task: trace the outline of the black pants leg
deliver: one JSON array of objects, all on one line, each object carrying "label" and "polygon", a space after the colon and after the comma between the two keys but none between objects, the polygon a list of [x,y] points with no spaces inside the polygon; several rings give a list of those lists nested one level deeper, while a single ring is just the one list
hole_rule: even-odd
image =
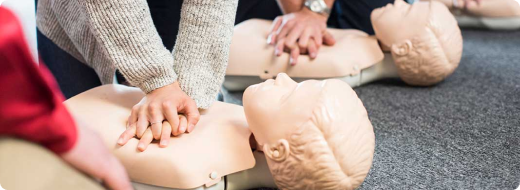
[{"label": "black pants leg", "polygon": [[66,99],[67,99],[85,91],[101,85],[101,82],[96,72],[92,68],[81,62],[60,48],[38,30],[37,31],[38,51],[40,58],[49,69],[55,78],[60,88]]},{"label": "black pants leg", "polygon": [[255,18],[270,20],[274,20],[277,16],[282,15],[282,12],[275,0],[239,0],[236,17],[235,21],[235,25],[247,20]]},{"label": "black pants leg", "polygon": [[[393,2],[393,0],[336,0],[332,9],[327,25],[332,28],[349,29],[356,29],[361,30],[369,34],[374,34],[374,33],[370,19],[370,15],[373,10]],[[240,0],[239,2],[236,20],[236,24],[252,18],[259,18],[273,20],[276,16],[283,15],[278,5],[275,0]]]},{"label": "black pants leg", "polygon": [[393,3],[394,0],[336,0],[330,17],[328,21],[328,25],[335,28],[348,29],[356,29],[361,30],[373,36],[374,32],[370,18],[370,15],[373,10],[377,8],[382,7],[389,3]]}]

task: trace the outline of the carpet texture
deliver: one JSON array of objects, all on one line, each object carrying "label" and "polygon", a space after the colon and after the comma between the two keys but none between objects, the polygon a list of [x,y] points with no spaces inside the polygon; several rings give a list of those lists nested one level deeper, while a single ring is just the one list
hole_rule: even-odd
[{"label": "carpet texture", "polygon": [[[520,31],[510,32],[475,30],[463,30],[464,52],[458,69],[443,82],[433,87],[423,88],[411,87],[398,80],[388,80],[372,83],[355,89],[366,108],[373,125],[376,137],[376,144],[373,165],[365,181],[359,189],[516,189],[520,182]],[[223,89],[224,101],[241,105],[242,92],[228,92]]]}]

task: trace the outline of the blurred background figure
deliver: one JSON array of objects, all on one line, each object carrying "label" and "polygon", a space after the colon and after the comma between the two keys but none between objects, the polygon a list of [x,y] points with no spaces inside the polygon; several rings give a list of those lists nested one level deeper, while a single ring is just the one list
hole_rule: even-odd
[{"label": "blurred background figure", "polygon": [[[52,76],[42,63],[39,68],[33,60],[22,31],[21,25],[12,12],[0,6],[0,153],[0,184],[7,189],[91,189],[102,188],[99,184],[84,176],[81,172],[103,181],[108,188],[115,189],[132,189],[125,170],[116,158],[110,154],[96,133],[83,126],[81,121],[74,121],[62,103],[64,99]],[[61,159],[80,171],[76,171],[57,159]],[[54,155],[33,144],[38,144],[56,154]],[[22,139],[27,141],[14,140],[10,138]]]}]

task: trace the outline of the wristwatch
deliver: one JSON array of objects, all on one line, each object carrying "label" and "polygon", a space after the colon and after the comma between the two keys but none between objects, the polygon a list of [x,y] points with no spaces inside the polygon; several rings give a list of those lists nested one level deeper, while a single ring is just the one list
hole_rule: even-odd
[{"label": "wristwatch", "polygon": [[324,1],[325,0],[306,0],[304,4],[307,8],[316,13],[321,14],[328,17],[329,16],[331,11],[330,8],[329,9]]}]

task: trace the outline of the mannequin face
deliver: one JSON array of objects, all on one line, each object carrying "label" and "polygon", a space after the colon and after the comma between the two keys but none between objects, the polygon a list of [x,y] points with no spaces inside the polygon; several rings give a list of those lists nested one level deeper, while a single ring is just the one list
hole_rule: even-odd
[{"label": "mannequin face", "polygon": [[281,72],[275,80],[269,80],[263,83],[249,87],[244,94],[244,107],[248,124],[264,153],[275,182],[280,189],[352,189],[358,187],[363,181],[371,166],[374,147],[374,137],[373,130],[366,111],[356,94],[346,83],[335,79],[319,81],[313,80],[296,83],[285,74]]},{"label": "mannequin face", "polygon": [[406,3],[402,0],[395,0],[394,4],[388,4],[384,7],[374,10],[371,15],[372,23],[377,36],[385,45],[389,46],[394,43],[400,42],[413,37],[424,29],[428,22],[430,7],[428,2],[419,2],[412,5]]},{"label": "mannequin face", "polygon": [[266,142],[273,143],[279,139],[284,138],[283,134],[292,130],[296,126],[301,124],[310,113],[310,109],[315,103],[319,95],[320,89],[320,82],[311,80],[300,83],[294,81],[284,73],[279,73],[275,80],[271,79],[259,84],[251,86],[244,91],[244,107],[250,128],[254,134],[256,139],[261,146]]},{"label": "mannequin face", "polygon": [[423,2],[418,2],[411,5],[407,4],[402,0],[396,0],[393,5],[390,4],[382,8],[377,9],[372,12],[371,17],[372,23],[377,37],[384,45],[389,47],[401,78],[405,82],[411,85],[426,86],[437,84],[451,74],[457,67],[460,61],[462,53],[462,37],[456,21],[445,5],[437,1]]}]

